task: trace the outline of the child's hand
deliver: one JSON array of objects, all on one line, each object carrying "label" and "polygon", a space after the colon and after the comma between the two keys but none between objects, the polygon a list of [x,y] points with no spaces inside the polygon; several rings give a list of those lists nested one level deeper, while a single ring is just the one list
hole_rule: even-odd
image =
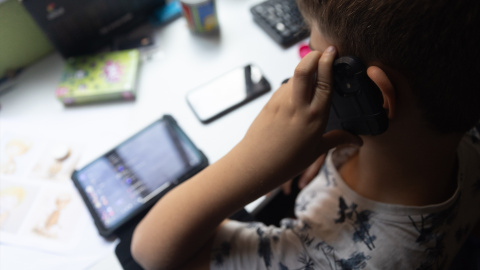
[{"label": "child's hand", "polygon": [[136,228],[132,241],[132,253],[137,261],[145,268],[173,269],[180,266],[187,267],[186,261],[196,266],[201,265],[208,267],[210,250],[214,235],[220,223],[229,215],[270,190],[297,175],[329,149],[343,143],[360,143],[358,138],[342,130],[323,135],[328,118],[331,86],[331,68],[335,53],[335,49],[325,51],[323,55],[318,52],[312,52],[302,59],[295,72],[293,78],[276,92],[257,117],[242,140],[226,155],[165,195],[149,212]]},{"label": "child's hand", "polygon": [[272,176],[280,178],[285,181],[297,175],[304,170],[320,156],[337,145],[350,143],[361,144],[360,138],[344,131],[336,130],[323,135],[327,122],[330,106],[330,96],[332,80],[331,70],[336,51],[333,47],[329,47],[323,54],[317,51],[312,52],[303,58],[295,70],[294,75],[289,81],[278,89],[254,121],[237,149],[244,161],[247,170],[267,172]]}]

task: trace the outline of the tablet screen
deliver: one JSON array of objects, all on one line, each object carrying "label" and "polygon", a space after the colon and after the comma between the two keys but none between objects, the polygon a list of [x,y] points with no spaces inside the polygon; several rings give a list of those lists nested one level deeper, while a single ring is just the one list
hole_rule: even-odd
[{"label": "tablet screen", "polygon": [[121,223],[133,213],[163,191],[174,185],[191,170],[199,166],[204,162],[202,154],[195,147],[179,127],[163,119],[149,126],[132,137],[75,173],[74,180],[78,188],[82,191],[84,199],[90,203],[90,210],[94,209],[93,215],[97,215],[97,220],[100,220],[104,228],[108,230],[115,227]]}]

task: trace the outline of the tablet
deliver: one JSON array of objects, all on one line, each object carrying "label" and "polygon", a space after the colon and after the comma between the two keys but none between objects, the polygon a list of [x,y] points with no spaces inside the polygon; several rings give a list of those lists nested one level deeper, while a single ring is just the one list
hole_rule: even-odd
[{"label": "tablet", "polygon": [[166,115],[161,118],[87,165],[73,173],[72,180],[81,195],[93,218],[96,226],[100,234],[105,237],[110,237],[115,234],[116,230],[120,229],[131,220],[146,212],[160,197],[179,184],[192,176],[207,166],[208,161],[204,154],[197,148],[171,116]]}]

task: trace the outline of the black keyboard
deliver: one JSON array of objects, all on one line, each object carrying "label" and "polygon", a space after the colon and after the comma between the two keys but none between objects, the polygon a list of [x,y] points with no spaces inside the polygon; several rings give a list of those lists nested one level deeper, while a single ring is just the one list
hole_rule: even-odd
[{"label": "black keyboard", "polygon": [[255,22],[279,44],[286,47],[290,46],[308,37],[309,31],[307,26],[296,4],[295,0],[269,0],[254,6],[250,9]]}]

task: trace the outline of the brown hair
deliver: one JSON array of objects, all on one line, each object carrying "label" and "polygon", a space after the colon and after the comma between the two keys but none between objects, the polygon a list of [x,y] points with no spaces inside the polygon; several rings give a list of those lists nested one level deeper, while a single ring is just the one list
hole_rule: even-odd
[{"label": "brown hair", "polygon": [[300,9],[305,18],[318,26],[325,35],[334,41],[342,55],[354,55],[360,58],[367,64],[377,61],[399,72],[405,76],[414,93],[427,121],[432,128],[442,133],[464,132],[473,127],[480,118],[480,1],[476,0],[461,1],[445,0],[297,0]]}]

